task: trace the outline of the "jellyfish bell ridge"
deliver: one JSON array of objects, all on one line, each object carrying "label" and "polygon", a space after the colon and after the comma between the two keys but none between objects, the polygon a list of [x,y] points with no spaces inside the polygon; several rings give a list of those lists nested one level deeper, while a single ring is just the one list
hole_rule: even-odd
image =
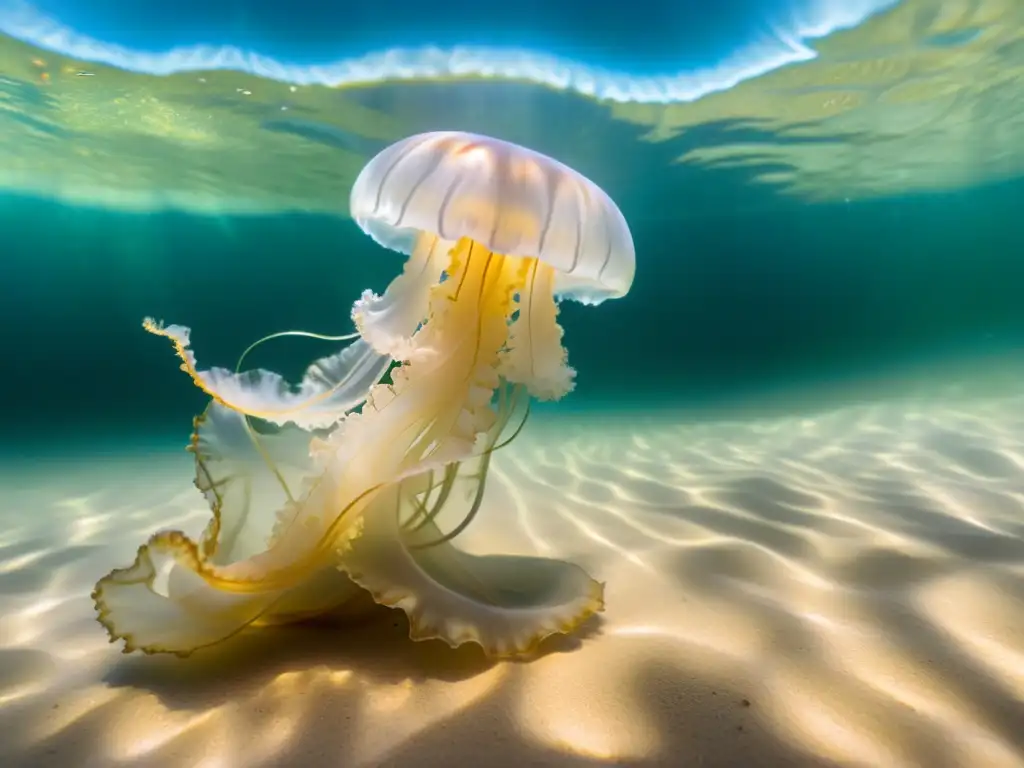
[{"label": "jellyfish bell ridge", "polygon": [[355,181],[350,198],[351,215],[359,227],[383,246],[409,255],[425,236],[454,243],[466,237],[499,254],[536,259],[554,268],[556,294],[592,304],[627,294],[635,273],[635,251],[629,228],[619,208],[599,186],[575,170],[543,154],[506,141],[471,133],[443,131],[414,135],[390,145],[369,161]]}]

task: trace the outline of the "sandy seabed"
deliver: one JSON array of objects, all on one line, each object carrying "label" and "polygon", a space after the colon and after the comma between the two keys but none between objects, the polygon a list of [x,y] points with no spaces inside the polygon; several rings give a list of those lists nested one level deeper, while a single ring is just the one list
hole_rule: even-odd
[{"label": "sandy seabed", "polygon": [[126,447],[123,455],[28,457],[3,464],[0,560],[0,766],[19,766],[516,766],[979,766],[1024,766],[1024,398],[993,397],[975,400],[893,400],[794,417],[697,423],[665,413],[613,418],[543,416],[495,460],[486,511],[461,544],[469,549],[557,555],[575,560],[607,583],[607,611],[581,637],[548,642],[541,657],[529,663],[490,663],[471,647],[453,651],[436,642],[411,643],[401,614],[380,608],[363,617],[251,632],[188,660],[120,654],[94,620],[89,589],[109,568],[129,564],[138,545],[155,529],[174,526],[198,534],[209,515],[191,480],[188,454]]}]

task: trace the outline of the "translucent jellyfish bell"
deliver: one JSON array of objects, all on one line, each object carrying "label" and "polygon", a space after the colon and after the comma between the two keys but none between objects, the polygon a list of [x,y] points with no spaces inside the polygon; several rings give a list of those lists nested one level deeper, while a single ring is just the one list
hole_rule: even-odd
[{"label": "translucent jellyfish bell", "polygon": [[580,173],[541,153],[498,139],[462,132],[433,132],[413,136],[387,147],[367,164],[355,182],[350,201],[351,216],[362,229],[385,247],[410,254],[426,232],[448,242],[467,237],[493,252],[510,256],[533,257],[555,268],[555,294],[591,304],[627,294],[635,274],[635,251],[630,231],[620,209],[602,189]]},{"label": "translucent jellyfish bell", "polygon": [[512,323],[508,347],[500,356],[499,373],[511,383],[524,384],[535,398],[554,400],[571,390],[575,373],[567,364],[555,300],[561,296],[592,305],[627,294],[635,274],[635,251],[630,231],[618,207],[602,189],[578,172],[540,153],[494,138],[459,132],[436,132],[412,136],[383,150],[366,165],[353,186],[350,207],[355,222],[382,245],[411,255],[404,272],[381,298],[368,291],[353,309],[353,319],[362,336],[378,353],[407,361],[426,351],[409,340],[410,329],[426,316],[429,290],[449,264],[449,255],[498,254],[528,270],[517,298],[518,318]]}]

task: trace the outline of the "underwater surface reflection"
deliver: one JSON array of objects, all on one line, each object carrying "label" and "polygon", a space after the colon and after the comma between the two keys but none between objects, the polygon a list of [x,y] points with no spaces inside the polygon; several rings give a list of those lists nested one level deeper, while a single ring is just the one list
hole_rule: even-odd
[{"label": "underwater surface reflection", "polygon": [[600,101],[548,86],[475,77],[342,86],[302,85],[230,71],[181,72],[167,76],[145,75],[72,59],[0,37],[0,188],[55,196],[66,201],[140,209],[169,206],[204,212],[321,211],[344,215],[344,198],[362,163],[384,145],[412,133],[442,129],[468,130],[520,143],[559,158],[601,182],[610,177],[620,182],[624,208],[652,182],[641,170],[658,168],[657,185],[666,192],[685,193],[696,169],[735,169],[744,178],[807,200],[858,199],[931,190],[946,190],[1018,175],[1024,167],[1019,100],[1024,74],[1024,9],[1015,1],[906,0],[858,25],[813,42],[817,58],[790,64],[694,101],[667,103]]}]

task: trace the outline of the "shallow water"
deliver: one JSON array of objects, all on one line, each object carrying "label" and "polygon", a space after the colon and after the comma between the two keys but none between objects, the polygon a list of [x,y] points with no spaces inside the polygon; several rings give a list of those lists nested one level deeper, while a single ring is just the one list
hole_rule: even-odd
[{"label": "shallow water", "polygon": [[[340,84],[308,67],[275,77],[255,64],[151,74],[111,65],[113,47],[84,58],[0,36],[0,383],[6,407],[0,446],[0,726],[2,765],[441,765],[493,761],[500,742],[509,765],[678,765],[679,754],[713,765],[1023,766],[1024,666],[1024,408],[1022,404],[1024,201],[1024,7],[1014,0],[909,0],[811,42],[813,56],[674,100],[649,84],[595,100],[580,76],[558,89],[555,75],[408,77]],[[193,417],[205,404],[163,342],[140,330],[146,314],[194,327],[201,361],[230,366],[252,340],[284,328],[348,333],[350,305],[364,288],[383,289],[402,262],[369,240],[347,217],[348,192],[361,166],[382,147],[413,132],[444,128],[488,133],[550,154],[593,178],[621,205],[637,245],[637,279],[628,297],[596,307],[564,304],[560,318],[578,386],[563,402],[536,406],[522,436],[497,456],[483,514],[459,542],[472,550],[558,555],[583,565],[607,585],[607,611],[578,637],[552,642],[532,664],[489,663],[476,651],[408,641],[405,620],[388,609],[311,626],[255,631],[189,661],[119,655],[95,620],[89,590],[109,568],[126,565],[150,532],[174,526],[196,535],[209,517],[185,451]],[[252,362],[295,376],[330,344],[286,338],[257,351]]]}]

